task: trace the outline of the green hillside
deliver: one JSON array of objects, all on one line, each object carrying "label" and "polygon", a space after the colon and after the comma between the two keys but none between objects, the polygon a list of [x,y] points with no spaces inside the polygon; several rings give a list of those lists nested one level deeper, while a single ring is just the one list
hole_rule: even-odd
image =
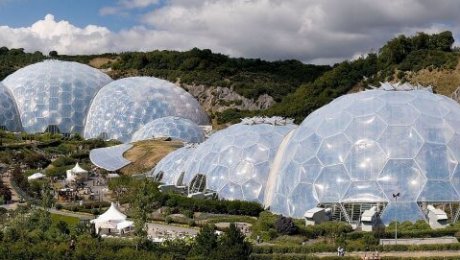
[{"label": "green hillside", "polygon": [[[0,48],[0,80],[20,68],[29,64],[50,58],[77,61],[104,69],[114,78],[140,75],[157,77],[181,84],[228,87],[244,97],[255,99],[264,93],[272,96],[277,103],[268,109],[260,111],[240,111],[236,109],[229,109],[215,115],[219,124],[235,121],[244,116],[261,115],[275,115],[293,117],[298,123],[310,113],[338,96],[364,88],[371,84],[377,84],[382,81],[410,81],[414,83],[429,83],[434,85],[434,90],[448,96],[460,83],[460,77],[453,77],[452,74],[456,75],[459,56],[458,50],[452,48],[454,40],[451,32],[448,31],[430,35],[423,33],[410,37],[402,35],[390,40],[376,53],[372,53],[353,61],[346,61],[330,66],[322,66],[306,64],[296,60],[277,61],[271,62],[258,59],[232,58],[225,55],[213,53],[209,50],[193,49],[185,52],[171,51],[129,52],[118,54],[88,55],[67,56],[52,52],[46,56],[39,52],[26,53],[21,49],[13,49],[9,50],[5,47]],[[443,75],[455,80],[442,81]],[[435,81],[429,79],[436,77]]]}]

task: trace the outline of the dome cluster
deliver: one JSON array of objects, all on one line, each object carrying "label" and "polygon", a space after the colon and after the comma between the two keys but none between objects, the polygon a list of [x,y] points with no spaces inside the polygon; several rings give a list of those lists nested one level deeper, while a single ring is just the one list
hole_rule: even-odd
[{"label": "dome cluster", "polygon": [[29,133],[51,132],[70,133],[78,133],[83,135],[87,138],[117,139],[123,142],[130,142],[134,133],[138,131],[135,140],[160,136],[166,136],[189,142],[202,142],[204,138],[204,133],[198,125],[209,124],[208,117],[194,98],[184,90],[169,82],[151,77],[136,77],[126,78],[114,81],[107,75],[96,69],[81,63],[50,60],[24,67],[5,78],[0,88],[0,126],[10,131],[19,131],[23,130]]},{"label": "dome cluster", "polygon": [[[377,205],[382,210],[381,217],[385,224],[396,219],[402,221],[414,221],[427,218],[424,208],[428,204],[459,203],[460,194],[460,105],[451,99],[408,84],[389,89],[390,84],[384,84],[385,88],[370,90],[340,97],[309,115],[298,128],[289,123],[279,124],[280,120],[250,119],[217,132],[196,148],[179,150],[164,159],[149,175],[157,177],[161,171],[163,181],[169,184],[188,186],[189,193],[193,193],[203,187],[216,192],[221,198],[260,201],[273,212],[299,218],[307,211],[318,206],[339,208],[354,211],[346,205],[356,205],[359,209],[369,205]],[[399,194],[398,200],[393,199],[395,194]]]},{"label": "dome cluster", "polygon": [[82,133],[84,127],[86,115],[92,99],[101,88],[112,80],[105,74],[89,66],[74,62],[65,62],[50,60],[30,65],[18,70],[4,79],[3,83],[9,90],[12,94],[17,105],[23,127],[26,132],[31,133],[45,132],[50,126],[63,133]]}]

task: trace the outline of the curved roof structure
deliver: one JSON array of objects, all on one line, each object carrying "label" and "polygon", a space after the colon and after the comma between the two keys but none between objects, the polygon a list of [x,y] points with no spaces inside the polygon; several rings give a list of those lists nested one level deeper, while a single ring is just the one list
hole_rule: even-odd
[{"label": "curved roof structure", "polygon": [[169,137],[186,142],[193,143],[199,143],[203,142],[205,138],[204,131],[196,124],[190,120],[184,118],[172,116],[169,116],[156,119],[146,124],[134,133],[131,140],[132,142],[154,138]]},{"label": "curved roof structure", "polygon": [[92,138],[103,137],[106,139],[117,139],[124,142],[130,141],[134,132],[147,123],[159,118],[169,116],[177,116],[189,119],[199,125],[204,124],[208,124],[208,118],[198,102],[191,95],[181,88],[167,81],[151,77],[131,77],[117,80],[107,85],[100,90],[92,102],[88,115],[85,130],[85,138]]},{"label": "curved roof structure", "polygon": [[131,144],[120,144],[122,145],[117,145],[109,147],[99,148],[94,149],[90,151],[89,157],[92,163],[95,165],[108,171],[115,171],[121,169],[132,162],[123,157],[124,153],[134,146]]},{"label": "curved roof structure", "polygon": [[[460,159],[460,106],[454,101],[444,96],[434,94],[424,90],[400,91],[372,90],[343,96],[309,115],[287,141],[285,149],[279,151],[281,164],[271,170],[265,205],[275,212],[294,217],[301,217],[305,212],[320,203],[364,203],[379,202],[388,203],[381,216],[386,223],[396,219],[403,221],[413,221],[425,218],[416,202],[450,202],[460,200],[460,167],[457,166]],[[400,194],[397,204],[393,198],[393,193]]]},{"label": "curved roof structure", "polygon": [[[203,186],[217,192],[219,197],[232,200],[236,199],[263,202],[264,196],[265,183],[274,157],[279,145],[286,134],[296,127],[292,124],[279,125],[269,124],[265,122],[247,121],[244,123],[236,124],[215,133],[207,140],[198,146],[194,153],[188,158],[183,181],[185,185],[189,186],[189,192],[193,193],[196,188]],[[206,178],[200,180],[197,184],[197,177],[200,175]]]},{"label": "curved roof structure", "polygon": [[14,99],[8,89],[0,82],[0,126],[6,130],[11,131],[21,131],[22,129],[19,113]]},{"label": "curved roof structure", "polygon": [[46,131],[50,127],[56,127],[61,133],[83,133],[86,115],[91,101],[101,87],[105,85],[111,81],[110,77],[96,69],[86,65],[74,62],[49,60],[30,65],[18,70],[4,79],[3,84],[10,90],[16,101],[23,127],[26,132],[33,133]]},{"label": "curved roof structure", "polygon": [[170,153],[161,160],[148,174],[146,175],[166,184],[177,185],[181,185],[183,173],[185,173],[185,168],[186,162],[196,149],[194,146],[185,146]]}]

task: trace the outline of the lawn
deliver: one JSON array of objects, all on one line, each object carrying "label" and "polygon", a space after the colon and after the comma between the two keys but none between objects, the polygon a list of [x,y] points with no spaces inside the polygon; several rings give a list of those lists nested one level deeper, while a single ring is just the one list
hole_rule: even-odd
[{"label": "lawn", "polygon": [[69,226],[73,225],[73,226],[77,225],[80,221],[80,219],[75,217],[61,215],[55,214],[51,214],[51,218],[53,222],[56,222],[61,221],[66,222]]}]

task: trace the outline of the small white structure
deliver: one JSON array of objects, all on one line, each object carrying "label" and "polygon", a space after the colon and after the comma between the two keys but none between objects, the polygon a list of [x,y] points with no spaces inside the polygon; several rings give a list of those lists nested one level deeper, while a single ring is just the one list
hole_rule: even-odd
[{"label": "small white structure", "polygon": [[314,207],[304,213],[305,223],[307,226],[310,225],[314,225],[319,224],[323,222],[331,220],[330,219],[330,213],[331,209],[330,208],[326,208]]},{"label": "small white structure", "polygon": [[88,171],[80,167],[78,163],[77,162],[73,169],[67,170],[66,174],[67,178],[66,177],[67,182],[83,181],[87,180],[88,176]]},{"label": "small white structure", "polygon": [[432,205],[428,205],[427,208],[428,212],[427,217],[428,215],[428,220],[430,227],[434,229],[445,228],[448,224],[447,219],[448,221],[448,217],[445,211],[436,208]]},{"label": "small white structure", "polygon": [[101,234],[109,234],[114,233],[123,234],[132,230],[134,224],[133,221],[127,220],[127,216],[125,214],[121,213],[116,204],[112,202],[110,208],[104,213],[98,216],[99,217],[90,221],[90,222],[95,224],[96,233]]},{"label": "small white structure", "polygon": [[47,176],[39,172],[38,172],[36,173],[35,173],[31,175],[28,177],[28,181],[31,181],[41,179]]},{"label": "small white structure", "polygon": [[380,224],[379,213],[378,209],[377,211],[377,206],[373,206],[369,209],[364,211],[362,215],[361,216],[361,227],[362,231],[370,232]]}]

